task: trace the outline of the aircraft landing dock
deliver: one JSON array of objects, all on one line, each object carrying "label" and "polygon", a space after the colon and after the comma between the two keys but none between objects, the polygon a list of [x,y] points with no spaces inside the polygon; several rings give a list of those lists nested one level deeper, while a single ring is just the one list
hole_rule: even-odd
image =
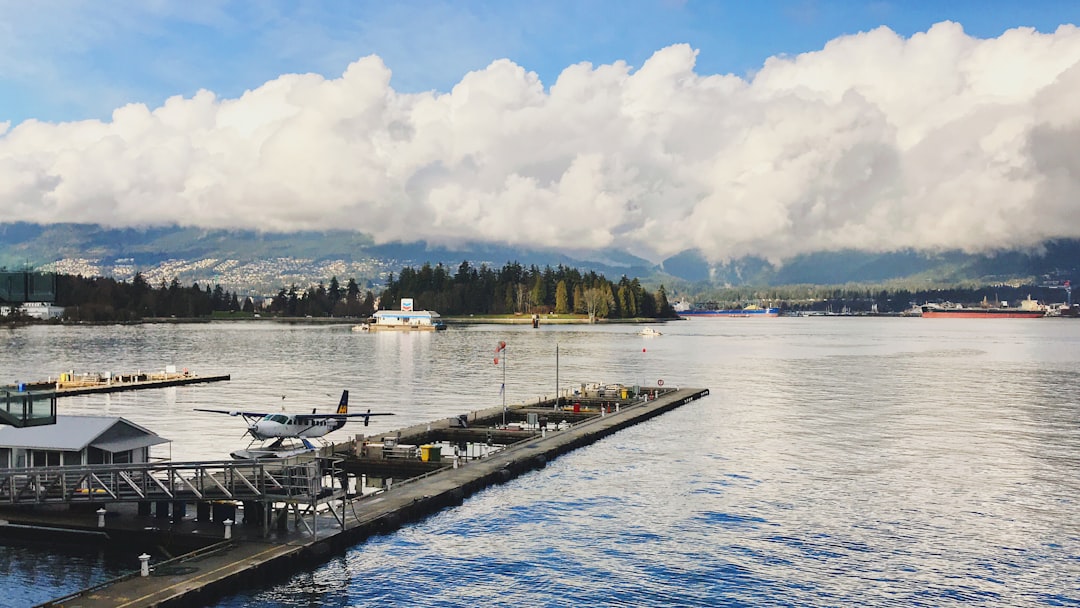
[{"label": "aircraft landing dock", "polygon": [[[374,444],[363,439],[337,444],[320,460],[337,462],[329,475],[353,479],[340,490],[313,502],[310,513],[297,508],[255,517],[257,525],[233,525],[223,517],[236,517],[235,509],[223,516],[205,517],[208,507],[199,506],[199,517],[169,517],[158,513],[156,526],[148,526],[149,509],[140,509],[143,517],[117,515],[102,519],[86,508],[81,513],[59,509],[50,512],[0,509],[0,518],[29,529],[61,528],[79,533],[123,536],[125,528],[132,534],[156,527],[159,537],[185,535],[202,539],[203,549],[168,560],[149,563],[146,576],[138,571],[43,605],[76,607],[121,606],[130,607],[205,605],[226,594],[265,583],[297,570],[314,565],[376,534],[386,533],[448,507],[462,503],[465,497],[493,484],[502,483],[528,471],[542,468],[553,458],[708,395],[708,389],[652,387],[635,396],[625,390],[602,399],[577,399],[557,410],[553,401],[488,409],[378,435],[394,441],[376,458],[369,451]],[[393,451],[406,441],[426,440],[457,444],[480,441],[487,451],[472,458],[427,459],[427,468],[412,469],[416,476],[382,481],[381,489],[369,494],[347,491],[360,478],[394,474]],[[542,415],[561,424],[538,428],[532,423]],[[142,545],[124,541],[133,550],[133,568]],[[530,421],[530,425],[502,423],[509,419]],[[521,439],[511,441],[514,432]]]}]

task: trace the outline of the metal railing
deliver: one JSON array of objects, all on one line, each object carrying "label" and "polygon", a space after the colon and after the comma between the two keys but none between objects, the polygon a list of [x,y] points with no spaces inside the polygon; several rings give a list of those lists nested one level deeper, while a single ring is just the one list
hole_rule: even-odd
[{"label": "metal railing", "polygon": [[197,500],[257,500],[267,498],[299,500],[318,495],[321,490],[322,473],[317,462],[311,459],[290,458],[272,462],[255,460],[176,462],[18,468],[0,469],[0,504],[37,504]]}]

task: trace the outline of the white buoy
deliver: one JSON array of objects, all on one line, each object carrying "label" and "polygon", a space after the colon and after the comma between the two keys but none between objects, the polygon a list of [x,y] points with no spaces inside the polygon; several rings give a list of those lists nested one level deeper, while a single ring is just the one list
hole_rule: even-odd
[{"label": "white buoy", "polygon": [[224,539],[231,539],[232,535],[232,526],[234,523],[231,519],[227,519],[223,522],[224,526]]},{"label": "white buoy", "polygon": [[105,528],[105,516],[107,512],[106,508],[101,508],[96,511],[98,518],[98,528]]}]

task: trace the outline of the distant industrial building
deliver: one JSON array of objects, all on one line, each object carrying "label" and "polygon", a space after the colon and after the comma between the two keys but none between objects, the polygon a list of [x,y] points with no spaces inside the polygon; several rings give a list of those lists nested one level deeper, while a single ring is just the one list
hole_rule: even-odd
[{"label": "distant industrial building", "polygon": [[56,273],[16,271],[0,271],[0,317],[17,314],[44,320],[60,318],[63,314],[65,308],[54,305],[56,298]]}]

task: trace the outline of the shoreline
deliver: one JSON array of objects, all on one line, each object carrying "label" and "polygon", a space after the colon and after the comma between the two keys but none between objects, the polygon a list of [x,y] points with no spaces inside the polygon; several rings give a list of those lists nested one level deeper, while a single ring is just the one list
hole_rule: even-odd
[{"label": "shoreline", "polygon": [[[216,322],[266,322],[296,324],[329,325],[352,325],[366,322],[370,322],[370,318],[350,317],[264,317],[211,318],[201,317],[176,318],[150,317],[138,320],[126,321],[44,321],[36,320],[7,322],[3,325],[10,330],[20,327],[45,325],[66,326],[88,326],[166,324],[194,324]],[[589,325],[618,324],[642,324],[663,323],[686,320],[680,317],[664,318],[597,319],[591,323],[588,318],[568,317],[550,317],[540,316],[539,325],[552,324],[566,325],[571,324]],[[463,316],[445,316],[440,319],[448,325],[492,324],[501,325],[531,325],[533,321],[531,316],[522,315],[511,317]]]}]

